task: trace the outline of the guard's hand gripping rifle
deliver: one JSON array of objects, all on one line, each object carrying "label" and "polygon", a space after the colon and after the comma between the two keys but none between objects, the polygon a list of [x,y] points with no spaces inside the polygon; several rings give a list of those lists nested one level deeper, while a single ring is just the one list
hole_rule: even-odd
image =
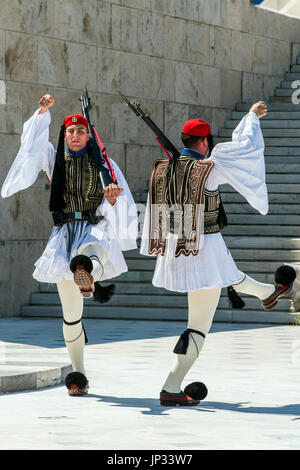
[{"label": "guard's hand gripping rifle", "polygon": [[119,91],[119,93],[130,109],[147,124],[149,128],[153,131],[156,136],[156,140],[161,147],[164,152],[170,160],[173,159],[177,159],[180,155],[180,153],[176,147],[172,143],[157,126],[152,120],[142,109],[139,103],[134,101],[130,101],[123,95]]},{"label": "guard's hand gripping rifle", "polygon": [[[93,151],[92,158],[97,167],[99,168],[101,181],[104,189],[110,184],[113,183],[117,184],[117,180],[105,148],[95,128],[91,123],[89,111],[91,108],[91,100],[88,95],[88,91],[86,86],[80,99],[82,106],[82,114],[87,120],[89,124],[89,133],[90,131],[93,147]],[[109,169],[109,170],[100,162],[105,160]]]}]

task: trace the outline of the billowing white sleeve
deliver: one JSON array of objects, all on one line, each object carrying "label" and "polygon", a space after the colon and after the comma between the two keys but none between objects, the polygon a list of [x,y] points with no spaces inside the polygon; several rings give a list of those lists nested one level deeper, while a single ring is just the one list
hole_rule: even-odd
[{"label": "billowing white sleeve", "polygon": [[17,155],[8,173],[1,190],[1,195],[3,198],[8,197],[17,192],[31,186],[35,181],[41,169],[45,171],[49,179],[51,179],[54,166],[56,153],[52,145],[49,141],[49,127],[51,120],[51,116],[49,111],[42,114],[38,114],[38,109],[31,118],[24,124],[21,139],[21,145]]},{"label": "billowing white sleeve", "polygon": [[117,179],[118,186],[124,190],[121,195],[116,198],[116,203],[112,206],[104,196],[97,212],[105,217],[109,222],[111,229],[111,236],[115,236],[122,251],[125,251],[137,248],[138,222],[137,210],[136,205],[126,180],[117,164],[111,159],[110,160]]},{"label": "billowing white sleeve", "polygon": [[148,194],[147,201],[144,218],[143,223],[143,228],[141,237],[141,241],[140,252],[142,255],[151,256],[157,256],[156,253],[151,254],[150,255],[148,250],[149,248],[149,240],[150,220],[150,209],[149,196],[149,192]]},{"label": "billowing white sleeve", "polygon": [[211,181],[217,186],[224,184],[229,184],[247,200],[251,206],[264,215],[268,212],[268,196],[265,178],[264,143],[263,137],[258,116],[254,112],[249,112],[241,121],[233,132],[231,142],[220,143],[215,146],[209,159],[214,162],[214,166],[209,176],[208,182]]}]

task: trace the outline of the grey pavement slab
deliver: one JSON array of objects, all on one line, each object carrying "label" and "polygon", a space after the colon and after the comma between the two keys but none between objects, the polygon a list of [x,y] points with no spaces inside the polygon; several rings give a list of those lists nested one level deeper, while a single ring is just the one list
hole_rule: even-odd
[{"label": "grey pavement slab", "polygon": [[[89,394],[84,397],[69,397],[63,384],[29,391],[0,394],[0,449],[69,450],[177,450],[300,449],[300,327],[291,325],[220,323],[213,324],[200,356],[184,381],[183,386],[194,381],[203,381],[208,387],[208,396],[196,407],[161,407],[158,400],[159,392],[173,362],[173,347],[185,327],[185,322],[86,319],[84,323],[89,341],[85,351],[86,368],[90,386]],[[4,319],[0,320],[0,338],[2,346],[1,374],[5,373],[5,351],[10,371],[14,365],[17,371],[31,360],[33,366],[69,363],[63,343],[61,319]]]}]

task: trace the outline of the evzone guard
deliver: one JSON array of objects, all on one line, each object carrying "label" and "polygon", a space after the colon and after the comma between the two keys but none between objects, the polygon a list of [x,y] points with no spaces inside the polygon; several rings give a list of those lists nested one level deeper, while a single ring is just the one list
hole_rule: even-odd
[{"label": "evzone guard", "polygon": [[136,248],[137,226],[137,213],[134,201],[125,179],[117,164],[111,159],[109,165],[113,170],[118,184],[112,183],[104,187],[101,171],[109,172],[107,162],[99,155],[95,157],[96,144],[91,137],[88,120],[80,114],[66,116],[62,124],[57,149],[49,142],[49,127],[51,119],[49,108],[54,105],[54,98],[50,95],[44,95],[39,102],[39,108],[24,125],[19,152],[4,182],[1,193],[3,198],[30,187],[42,169],[51,181],[50,208],[54,225],[48,242],[42,256],[36,261],[33,276],[38,282],[56,283],[63,311],[63,334],[74,371],[67,375],[65,382],[70,396],[83,395],[88,392],[89,385],[86,375],[84,361],[84,347],[87,340],[82,321],[84,298],[91,298],[102,303],[108,301],[114,292],[114,285],[103,286],[98,282],[113,278],[127,271],[127,266],[122,252]]},{"label": "evzone guard", "polygon": [[182,140],[184,148],[179,157],[169,160],[161,159],[154,162],[151,176],[140,251],[144,255],[157,256],[152,285],[176,292],[186,292],[188,296],[188,321],[187,328],[180,337],[174,349],[175,357],[174,363],[160,393],[160,405],[175,405],[188,406],[197,405],[207,394],[206,386],[200,382],[195,382],[186,386],[182,392],[182,382],[191,367],[198,357],[210,328],[220,297],[221,289],[230,286],[231,294],[239,299],[236,292],[248,294],[260,298],[263,309],[272,311],[278,299],[291,291],[293,278],[277,278],[278,285],[260,283],[237,268],[220,232],[221,228],[226,224],[226,216],[220,200],[219,185],[229,184],[246,199],[251,206],[264,215],[268,213],[268,198],[265,180],[264,142],[260,126],[259,118],[267,114],[267,107],[263,101],[254,104],[233,132],[231,142],[221,143],[213,147],[212,133],[209,124],[199,119],[193,119],[186,122],[182,130]]}]

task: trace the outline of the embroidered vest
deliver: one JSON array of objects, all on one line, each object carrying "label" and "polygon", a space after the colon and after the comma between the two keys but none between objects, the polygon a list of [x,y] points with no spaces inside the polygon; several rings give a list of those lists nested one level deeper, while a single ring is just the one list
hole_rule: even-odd
[{"label": "embroidered vest", "polygon": [[169,232],[178,234],[177,246],[175,253],[175,258],[182,254],[186,256],[190,254],[196,255],[199,250],[199,238],[202,230],[204,234],[220,232],[219,219],[220,195],[219,190],[209,191],[204,188],[205,182],[214,164],[210,161],[205,161],[181,156],[173,166],[173,174],[170,174],[169,161],[159,159],[154,161],[149,188],[150,216],[149,254],[164,254],[166,237]]},{"label": "embroidered vest", "polygon": [[70,213],[80,211],[95,211],[101,202],[103,197],[104,193],[99,174],[99,170],[92,162],[87,153],[85,153],[79,156],[73,156],[67,153],[66,152],[65,157],[66,183],[65,181],[64,196],[65,206],[63,210],[64,213]]}]

